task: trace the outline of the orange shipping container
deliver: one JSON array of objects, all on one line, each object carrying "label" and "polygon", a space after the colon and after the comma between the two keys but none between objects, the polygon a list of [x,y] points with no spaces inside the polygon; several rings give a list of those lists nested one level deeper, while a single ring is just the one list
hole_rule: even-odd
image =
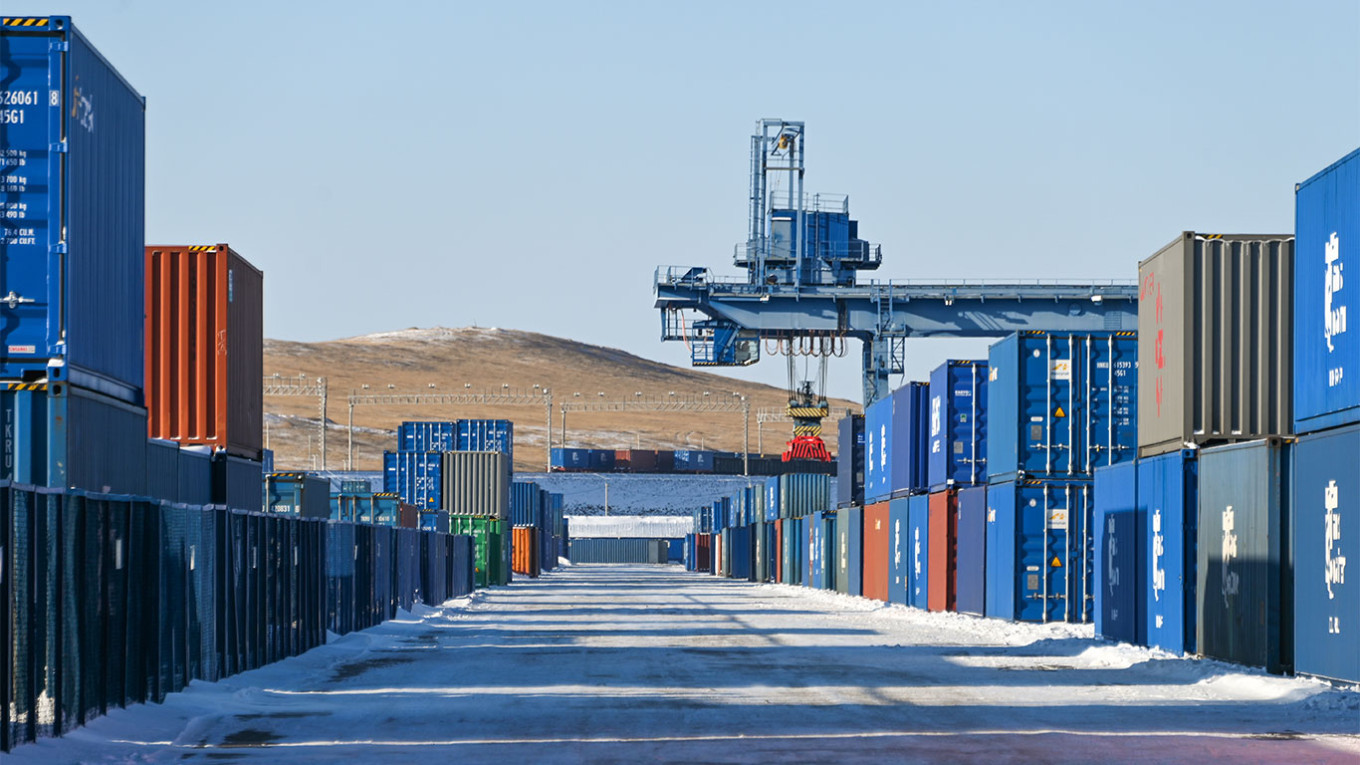
[{"label": "orange shipping container", "polygon": [[532,578],[540,576],[540,562],[538,528],[530,526],[512,528],[512,569],[514,573],[524,575]]},{"label": "orange shipping container", "polygon": [[865,506],[863,525],[862,576],[861,585],[863,597],[889,602],[889,580],[891,548],[891,540],[888,502],[881,502]]},{"label": "orange shipping container", "polygon": [[263,274],[225,244],[210,246],[146,246],[146,360],[145,393],[150,436],[187,444],[212,446],[249,459],[259,459],[262,447],[263,309]]}]

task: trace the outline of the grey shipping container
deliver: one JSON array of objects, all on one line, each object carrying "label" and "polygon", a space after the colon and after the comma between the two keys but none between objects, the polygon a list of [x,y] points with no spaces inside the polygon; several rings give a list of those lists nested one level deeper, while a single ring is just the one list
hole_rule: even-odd
[{"label": "grey shipping container", "polygon": [[1278,674],[1292,669],[1292,560],[1288,538],[1289,464],[1283,439],[1265,439],[1205,449],[1199,453],[1199,508],[1197,554],[1197,651],[1204,656],[1262,668]]},{"label": "grey shipping container", "polygon": [[443,508],[455,515],[487,516],[503,519],[509,516],[511,473],[511,458],[498,450],[481,452],[448,452],[443,455]]},{"label": "grey shipping container", "polygon": [[1138,456],[1152,456],[1178,450],[1187,445],[1204,445],[1288,435],[1292,432],[1293,304],[1294,238],[1289,235],[1210,235],[1186,232],[1139,265],[1140,293],[1138,336]]},{"label": "grey shipping container", "polygon": [[587,563],[640,563],[663,564],[668,562],[669,542],[663,539],[572,539],[569,548],[569,558],[574,564]]}]

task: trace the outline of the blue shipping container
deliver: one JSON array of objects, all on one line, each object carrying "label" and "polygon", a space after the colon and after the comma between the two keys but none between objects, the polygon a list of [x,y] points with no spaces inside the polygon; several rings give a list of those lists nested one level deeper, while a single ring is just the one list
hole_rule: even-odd
[{"label": "blue shipping container", "polygon": [[1140,463],[1136,461],[1098,468],[1093,474],[1093,521],[1096,550],[1093,617],[1096,635],[1109,639],[1139,645],[1147,645],[1146,624],[1143,613],[1147,589],[1145,557],[1147,526],[1146,500],[1140,497],[1138,491]]},{"label": "blue shipping container", "polygon": [[956,485],[972,485],[986,482],[987,365],[985,361],[960,361],[950,360],[931,373],[928,483],[932,493]]},{"label": "blue shipping container", "polygon": [[752,558],[752,530],[754,526],[733,527],[728,531],[723,553],[727,559],[730,577],[735,579],[750,580],[754,579],[754,568]]},{"label": "blue shipping container", "polygon": [[814,589],[824,589],[825,575],[824,576],[825,555],[823,533],[824,524],[821,512],[807,517],[803,529],[803,535],[801,543],[804,547],[804,557],[803,586]]},{"label": "blue shipping container", "polygon": [[443,508],[442,452],[384,452],[384,492],[397,494],[403,502],[413,505],[423,510],[435,510]]},{"label": "blue shipping container", "polygon": [[930,390],[928,383],[910,382],[892,393],[893,410],[889,454],[892,496],[903,496],[916,493],[924,493],[928,490]]},{"label": "blue shipping container", "polygon": [[778,476],[772,476],[765,479],[765,494],[764,513],[756,520],[773,521],[780,517],[780,484]]},{"label": "blue shipping container", "polygon": [[[186,446],[179,449],[178,460],[179,501],[188,504],[202,505],[211,504],[213,500],[213,485],[212,452],[211,447],[193,446]],[[261,462],[261,473],[264,473],[265,463]]]},{"label": "blue shipping container", "polygon": [[457,434],[456,451],[498,451],[508,455],[513,465],[513,423],[508,420],[458,420],[457,425]]},{"label": "blue shipping container", "polygon": [[1295,672],[1360,684],[1360,643],[1353,631],[1360,622],[1360,583],[1353,574],[1349,585],[1345,580],[1347,558],[1356,554],[1356,540],[1360,538],[1360,425],[1302,437],[1294,447],[1293,506],[1294,622]]},{"label": "blue shipping container", "polygon": [[987,487],[980,486],[962,489],[958,492],[956,534],[956,610],[961,613],[969,613],[981,616],[985,614],[987,518]]},{"label": "blue shipping container", "polygon": [[397,435],[397,451],[416,452],[437,452],[456,451],[458,442],[457,426],[455,422],[447,421],[405,421],[400,424]]},{"label": "blue shipping container", "polygon": [[214,452],[211,458],[212,504],[221,505],[231,509],[252,512],[261,512],[264,506],[265,496],[264,476],[261,463],[231,455],[225,452]]},{"label": "blue shipping container", "polygon": [[680,473],[712,473],[714,468],[714,452],[705,450],[696,450],[688,449],[674,451],[674,471]]},{"label": "blue shipping container", "polygon": [[179,446],[177,442],[153,438],[148,440],[146,448],[146,474],[145,489],[147,496],[156,499],[179,503],[179,482],[178,478]]},{"label": "blue shipping container", "polygon": [[1021,478],[1090,478],[1095,467],[1131,461],[1137,456],[1137,339],[1135,331],[1071,334],[1031,331],[1011,335],[990,347],[988,363],[987,418],[987,472],[991,482],[1008,482]]},{"label": "blue shipping container", "polygon": [[866,407],[865,411],[864,460],[864,503],[874,503],[888,499],[891,495],[893,482],[891,453],[893,445],[893,413],[894,397],[890,395],[881,398]]},{"label": "blue shipping container", "polygon": [[582,448],[552,447],[550,454],[551,469],[555,470],[575,472],[585,472],[591,470],[591,461],[590,456],[591,450]]},{"label": "blue shipping container", "polygon": [[929,502],[929,496],[924,494],[908,497],[908,505],[910,560],[908,571],[908,604],[923,610],[928,609]]},{"label": "blue shipping container", "polygon": [[0,303],[0,377],[27,380],[44,377],[51,383],[68,383],[140,404],[144,373],[145,101],[76,30],[67,16],[37,18],[32,26],[0,28],[4,57],[5,120],[0,168],[0,222],[0,270],[7,299]]},{"label": "blue shipping container", "polygon": [[1176,653],[1194,652],[1196,628],[1197,488],[1197,459],[1194,451],[1179,451],[1140,460],[1138,464],[1138,501],[1146,510],[1146,532],[1142,545],[1146,583],[1144,587],[1144,636],[1147,645]]},{"label": "blue shipping container", "polygon": [[889,501],[889,520],[892,549],[889,565],[889,603],[909,604],[911,573],[913,550],[909,512],[910,498],[903,497]]},{"label": "blue shipping container", "polygon": [[515,482],[511,484],[510,501],[510,517],[512,526],[532,526],[541,527],[543,520],[543,506],[542,491],[536,482]]},{"label": "blue shipping container", "polygon": [[3,466],[0,477],[17,483],[56,488],[74,488],[95,492],[144,496],[146,492],[148,439],[146,410],[106,396],[65,384],[32,384],[0,383],[0,424],[3,428]]},{"label": "blue shipping container", "polygon": [[616,454],[614,450],[598,449],[590,449],[588,456],[589,464],[591,472],[612,472],[615,466]]},{"label": "blue shipping container", "polygon": [[1296,231],[1294,273],[1294,351],[1293,408],[1296,433],[1305,433],[1360,422],[1360,335],[1349,334],[1347,320],[1349,299],[1360,287],[1345,288],[1344,273],[1349,254],[1360,244],[1360,150],[1356,150],[1298,186],[1296,194]]},{"label": "blue shipping container", "polygon": [[862,504],[864,500],[864,474],[865,424],[863,415],[853,414],[839,420],[838,425],[837,481],[836,507],[846,507],[856,504]]},{"label": "blue shipping container", "polygon": [[1010,484],[991,484],[987,495],[988,509],[985,615],[1008,620],[1036,622],[1059,621],[1080,622],[1089,621],[1093,603],[1092,582],[1093,548],[1091,534],[1092,486],[1090,481],[1057,482],[1023,481]]}]

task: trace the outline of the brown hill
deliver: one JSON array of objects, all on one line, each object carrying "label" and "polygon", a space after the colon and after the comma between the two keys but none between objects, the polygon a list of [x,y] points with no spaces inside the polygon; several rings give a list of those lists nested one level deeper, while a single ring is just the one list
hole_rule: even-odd
[{"label": "brown hill", "polygon": [[[338,470],[346,467],[350,394],[413,394],[536,393],[535,386],[553,391],[552,445],[562,446],[562,402],[641,400],[732,399],[737,392],[751,399],[751,450],[757,451],[759,409],[783,409],[787,393],[782,389],[654,362],[622,351],[529,332],[482,328],[436,328],[401,330],[317,343],[265,340],[265,376],[327,378],[328,397],[325,467]],[[565,446],[604,448],[703,448],[740,451],[744,442],[741,412],[680,411],[569,411]],[[545,470],[546,413],[543,405],[440,405],[388,402],[353,407],[353,470],[380,470],[382,450],[394,448],[396,427],[402,420],[446,420],[464,418],[501,418],[515,421],[516,470]],[[266,436],[279,468],[310,469],[322,467],[318,400],[313,396],[269,396],[265,398]],[[792,430],[788,423],[764,424],[763,450],[774,454],[781,451]],[[836,399],[823,437],[834,450],[835,419],[854,403]]]}]

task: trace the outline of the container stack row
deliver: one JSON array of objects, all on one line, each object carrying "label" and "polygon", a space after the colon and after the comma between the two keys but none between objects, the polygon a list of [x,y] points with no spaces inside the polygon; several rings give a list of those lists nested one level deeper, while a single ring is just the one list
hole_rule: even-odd
[{"label": "container stack row", "polygon": [[804,459],[784,461],[780,455],[749,454],[703,450],[647,450],[637,449],[619,450],[554,447],[550,453],[550,467],[553,472],[600,472],[688,474],[752,475],[763,476],[810,472],[835,474],[837,464]]}]

